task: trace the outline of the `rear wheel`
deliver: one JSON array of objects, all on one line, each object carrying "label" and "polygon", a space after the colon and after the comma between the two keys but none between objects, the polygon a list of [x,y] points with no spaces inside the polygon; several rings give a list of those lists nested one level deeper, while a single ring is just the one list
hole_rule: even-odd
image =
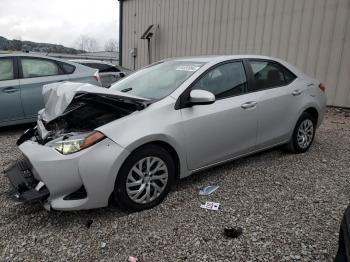
[{"label": "rear wheel", "polygon": [[113,195],[115,201],[119,203],[122,208],[134,211],[137,211],[151,208],[161,203],[168,193],[175,177],[175,167],[174,162],[171,156],[164,148],[154,145],[148,145],[133,152],[126,160],[122,166],[118,174]]},{"label": "rear wheel", "polygon": [[316,125],[316,121],[313,116],[306,112],[304,112],[300,117],[297,123],[293,132],[292,138],[288,144],[287,143],[287,148],[289,152],[296,153],[303,153],[307,151],[310,147],[312,144],[315,135]]}]

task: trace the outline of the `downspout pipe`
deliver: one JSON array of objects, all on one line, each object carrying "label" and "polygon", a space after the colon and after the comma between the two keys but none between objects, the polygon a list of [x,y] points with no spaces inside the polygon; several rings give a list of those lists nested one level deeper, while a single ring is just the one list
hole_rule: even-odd
[{"label": "downspout pipe", "polygon": [[122,58],[123,46],[122,44],[123,40],[123,0],[118,0],[119,2],[119,65],[122,66]]}]

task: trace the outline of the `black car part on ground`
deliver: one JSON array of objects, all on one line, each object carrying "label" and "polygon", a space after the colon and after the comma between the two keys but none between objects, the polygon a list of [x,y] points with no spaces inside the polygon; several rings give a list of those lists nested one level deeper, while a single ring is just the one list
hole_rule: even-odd
[{"label": "black car part on ground", "polygon": [[242,236],[243,230],[241,227],[235,227],[233,228],[225,228],[224,230],[224,234],[226,237],[233,238],[238,238],[241,234]]},{"label": "black car part on ground", "polygon": [[20,137],[17,141],[16,144],[18,146],[24,142],[24,141],[28,140],[34,136],[37,131],[36,132],[36,127],[32,127],[34,128],[27,129]]},{"label": "black car part on ground", "polygon": [[22,201],[27,202],[25,201],[45,200],[49,196],[49,192],[45,185],[38,186],[39,182],[34,177],[31,170],[31,166],[29,161],[23,156],[10,167],[3,171],[8,178],[10,182],[10,188],[11,186],[10,195],[15,197],[18,201]]},{"label": "black car part on ground", "polygon": [[340,229],[339,238],[339,248],[337,254],[337,255],[334,261],[337,262],[350,262],[350,205],[349,205],[344,214]]}]

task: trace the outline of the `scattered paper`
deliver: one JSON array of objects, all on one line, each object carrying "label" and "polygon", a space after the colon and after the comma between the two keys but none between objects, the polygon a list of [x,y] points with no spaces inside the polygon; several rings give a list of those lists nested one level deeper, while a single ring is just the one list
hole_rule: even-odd
[{"label": "scattered paper", "polygon": [[207,202],[199,207],[206,209],[213,210],[217,211],[219,209],[220,205],[220,203],[211,202],[207,201]]},{"label": "scattered paper", "polygon": [[219,187],[220,186],[207,186],[203,188],[199,191],[199,195],[202,196],[206,196],[211,194],[216,191]]},{"label": "scattered paper", "polygon": [[105,248],[106,247],[106,243],[105,242],[101,242],[101,248]]},{"label": "scattered paper", "polygon": [[128,262],[138,262],[139,261],[137,257],[133,256],[129,256],[128,258]]}]

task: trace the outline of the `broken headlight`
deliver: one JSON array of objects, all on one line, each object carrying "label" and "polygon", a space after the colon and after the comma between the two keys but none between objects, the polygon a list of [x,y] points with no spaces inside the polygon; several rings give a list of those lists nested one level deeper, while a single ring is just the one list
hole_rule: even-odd
[{"label": "broken headlight", "polygon": [[97,132],[72,136],[65,140],[61,140],[57,141],[57,140],[50,142],[48,145],[52,147],[57,151],[65,155],[74,153],[86,148],[100,141],[106,137],[102,134],[103,133],[97,131]]}]

